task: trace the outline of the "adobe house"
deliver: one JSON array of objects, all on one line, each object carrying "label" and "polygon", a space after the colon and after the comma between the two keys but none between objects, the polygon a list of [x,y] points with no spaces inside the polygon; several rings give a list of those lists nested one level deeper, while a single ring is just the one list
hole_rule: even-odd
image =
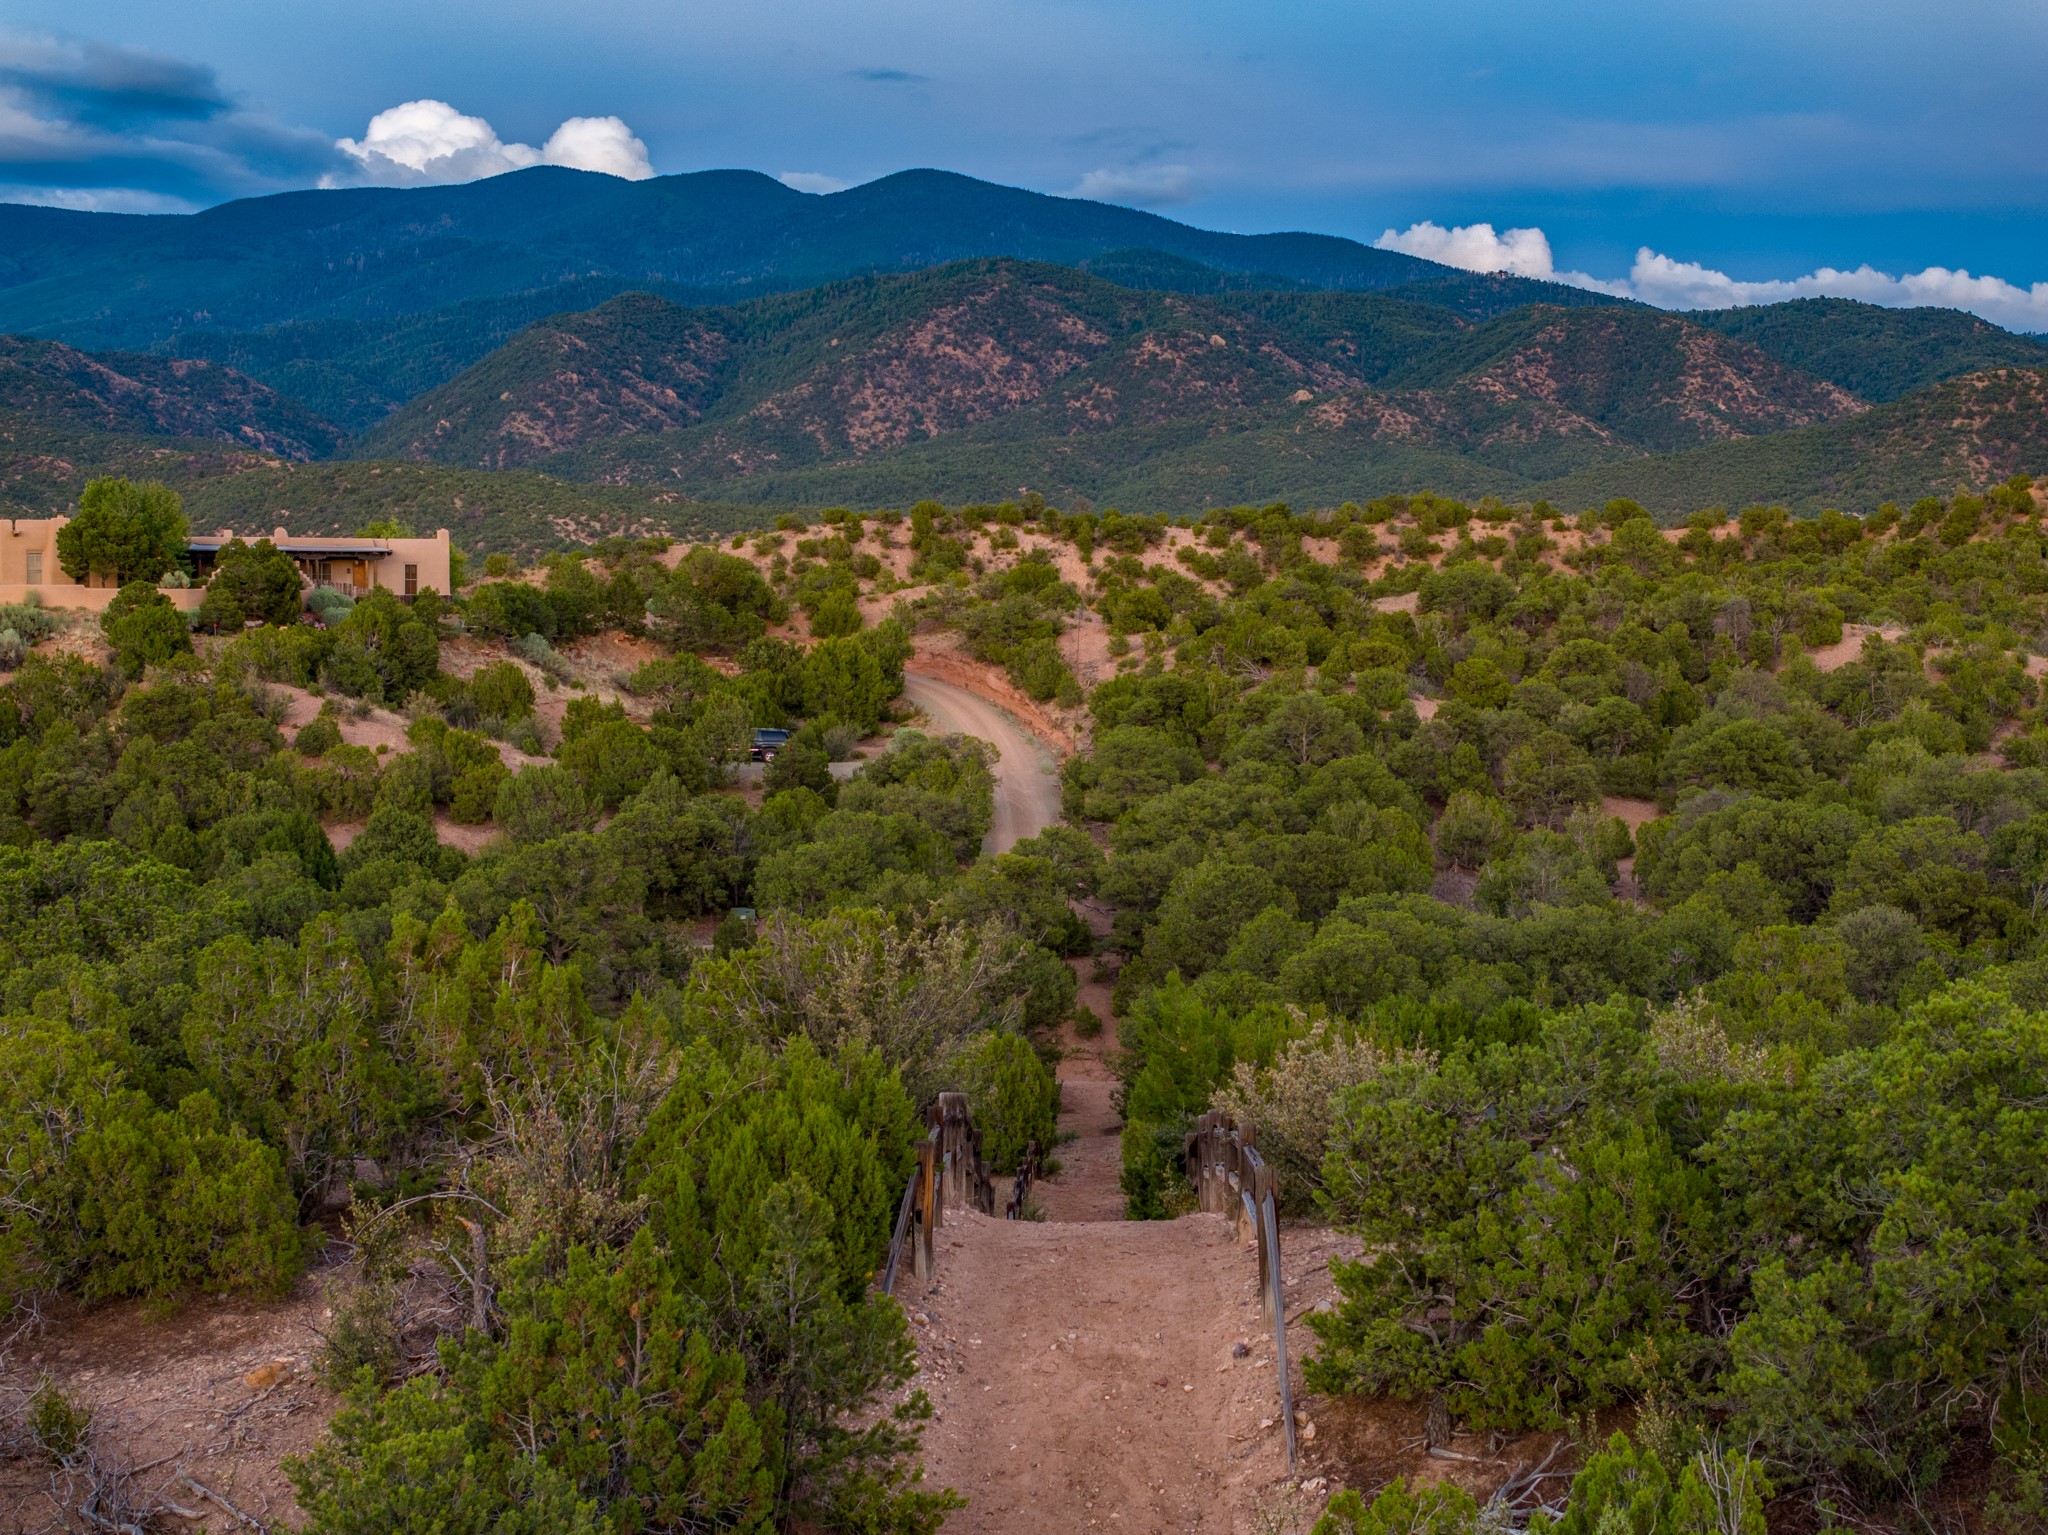
[{"label": "adobe house", "polygon": [[[327,586],[354,598],[378,587],[408,599],[429,588],[446,596],[451,592],[451,547],[448,529],[438,529],[432,538],[379,538],[352,536],[294,536],[277,527],[268,538],[294,560],[307,587]],[[118,587],[107,577],[76,583],[62,569],[57,556],[57,533],[70,519],[57,517],[46,519],[9,519],[5,533],[0,535],[0,602],[22,602],[34,594],[47,606],[101,611],[110,603]],[[194,584],[188,588],[163,588],[164,595],[183,611],[196,610],[220,550],[238,535],[253,545],[263,534],[238,534],[225,529],[189,538],[187,556]]]}]

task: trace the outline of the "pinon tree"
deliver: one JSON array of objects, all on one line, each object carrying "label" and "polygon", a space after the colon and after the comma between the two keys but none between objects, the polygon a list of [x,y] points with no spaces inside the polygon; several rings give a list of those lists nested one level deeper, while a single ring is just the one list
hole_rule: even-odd
[{"label": "pinon tree", "polygon": [[157,481],[135,483],[123,478],[104,477],[90,481],[80,495],[79,512],[56,534],[59,566],[76,582],[110,578],[121,586],[136,581],[156,582],[167,572],[181,568],[187,551],[188,525],[179,495]]},{"label": "pinon tree", "polygon": [[199,614],[200,621],[214,628],[238,628],[250,618],[269,624],[288,624],[297,621],[302,601],[302,580],[291,559],[266,538],[250,545],[236,538],[221,550]]},{"label": "pinon tree", "polygon": [[159,665],[193,648],[184,616],[149,580],[137,580],[124,585],[101,616],[101,626],[114,653],[115,662],[130,676],[140,676],[146,666]]}]

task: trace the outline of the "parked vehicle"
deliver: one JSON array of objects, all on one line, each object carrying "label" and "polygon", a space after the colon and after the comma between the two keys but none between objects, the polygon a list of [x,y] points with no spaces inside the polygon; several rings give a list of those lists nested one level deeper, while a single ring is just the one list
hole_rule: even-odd
[{"label": "parked vehicle", "polygon": [[788,742],[791,732],[785,729],[758,728],[754,731],[750,754],[751,759],[764,762],[772,761],[777,752]]}]

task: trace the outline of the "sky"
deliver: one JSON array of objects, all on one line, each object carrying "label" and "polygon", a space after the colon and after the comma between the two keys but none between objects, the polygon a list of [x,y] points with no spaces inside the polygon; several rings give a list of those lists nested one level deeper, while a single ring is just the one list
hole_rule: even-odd
[{"label": "sky", "polygon": [[1831,292],[1883,303],[1953,303],[2019,329],[2048,331],[2048,5],[2035,0],[1719,0],[1712,6],[1545,0],[652,0],[405,0],[179,0],[0,0],[0,200],[163,213],[302,186],[463,180],[544,162],[633,176],[748,166],[820,194],[912,166],[935,166],[1013,185],[1146,207],[1209,229],[1335,233],[1474,268],[1551,276],[1684,308]]}]

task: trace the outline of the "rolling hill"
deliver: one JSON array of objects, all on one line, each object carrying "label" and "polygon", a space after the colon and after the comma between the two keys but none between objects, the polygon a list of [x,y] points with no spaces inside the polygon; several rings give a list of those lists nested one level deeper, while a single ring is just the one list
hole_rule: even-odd
[{"label": "rolling hill", "polygon": [[1547,488],[1552,496],[1574,506],[1626,495],[1668,513],[1778,501],[1799,512],[1816,512],[1830,506],[1867,512],[1886,500],[1904,504],[1925,495],[1947,496],[1961,489],[1979,489],[2017,474],[2048,475],[2048,368],[2005,368],[1967,374],[1889,402],[1850,419],[1641,461],[1586,470]]},{"label": "rolling hill", "polygon": [[307,460],[333,454],[343,439],[339,430],[297,402],[235,370],[207,361],[122,353],[90,354],[52,341],[0,336],[0,419],[34,427],[215,439],[290,459]]},{"label": "rolling hill", "polygon": [[982,260],[903,277],[871,278],[721,310],[690,310],[641,294],[535,324],[483,362],[401,410],[355,445],[357,454],[490,468],[538,466],[574,479],[672,484],[695,494],[747,495],[750,481],[799,474],[822,487],[836,471],[855,483],[882,459],[914,449],[925,459],[956,438],[999,484],[1026,483],[1047,460],[1142,461],[1192,432],[1197,442],[1284,430],[1330,462],[1414,452],[1465,458],[1517,478],[1546,477],[1609,461],[1834,420],[1863,408],[1849,393],[1679,318],[1643,309],[1525,307],[1481,324],[1384,294],[1193,295],[1125,289],[1071,268]]},{"label": "rolling hill", "polygon": [[1818,298],[1689,315],[1692,322],[1749,343],[1784,363],[1827,380],[1870,402],[1881,403],[1962,374],[2006,366],[2038,367],[2048,363],[2048,339],[2013,334],[1969,313],[1932,307],[1893,309],[1842,299]]}]

